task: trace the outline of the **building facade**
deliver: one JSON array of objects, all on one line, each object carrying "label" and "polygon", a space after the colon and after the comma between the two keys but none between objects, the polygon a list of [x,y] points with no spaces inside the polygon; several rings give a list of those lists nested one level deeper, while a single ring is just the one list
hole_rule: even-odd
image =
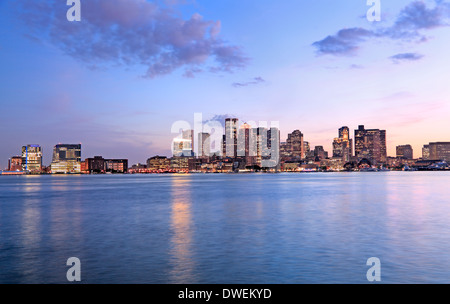
[{"label": "building facade", "polygon": [[84,173],[89,174],[93,174],[97,173],[98,174],[105,173],[105,159],[101,156],[96,156],[93,158],[87,158],[81,165],[81,172]]},{"label": "building facade", "polygon": [[10,158],[8,162],[8,171],[22,171],[22,157],[20,156],[14,156]]},{"label": "building facade", "polygon": [[422,149],[422,159],[425,160],[430,160],[430,145],[424,145]]},{"label": "building facade", "polygon": [[350,138],[350,131],[348,127],[343,127],[339,129],[339,137],[334,139],[333,144],[333,158],[339,159],[345,162],[349,162],[353,154],[353,144],[351,139]]},{"label": "building facade", "polygon": [[429,144],[430,154],[430,159],[433,160],[444,160],[448,162],[450,162],[450,142],[434,142]]},{"label": "building facade", "polygon": [[225,157],[237,158],[238,133],[238,121],[240,121],[236,118],[227,118],[225,121]]},{"label": "building facade", "polygon": [[198,157],[210,157],[210,150],[211,146],[210,135],[209,133],[199,133],[198,136],[198,143],[199,147],[198,152]]},{"label": "building facade", "polygon": [[413,149],[411,145],[401,145],[396,147],[396,155],[398,158],[413,159]]},{"label": "building facade", "polygon": [[81,144],[59,144],[54,147],[53,152],[53,156],[51,166],[51,172],[55,174],[62,173],[62,174],[73,173],[81,173]]},{"label": "building facade", "polygon": [[176,157],[189,157],[194,155],[194,140],[193,142],[194,135],[194,131],[192,130],[184,130],[181,135],[173,140],[173,156]]},{"label": "building facade", "polygon": [[42,171],[42,148],[38,145],[28,145],[22,147],[22,171],[24,171],[30,173],[41,173]]},{"label": "building facade", "polygon": [[128,171],[128,160],[126,159],[105,159],[105,171],[108,173],[127,173]]},{"label": "building facade", "polygon": [[385,163],[387,159],[386,138],[386,131],[377,129],[365,129],[363,125],[360,125],[356,131],[355,129],[355,156],[359,159],[368,159],[372,164]]},{"label": "building facade", "polygon": [[304,139],[303,134],[298,130],[296,130],[289,134],[286,142],[287,146],[287,149],[293,158],[303,159],[305,155]]},{"label": "building facade", "polygon": [[147,161],[147,169],[151,171],[162,171],[169,170],[171,164],[170,159],[164,156],[154,156],[156,157],[149,158]]},{"label": "building facade", "polygon": [[314,153],[315,158],[317,161],[321,161],[328,158],[328,152],[324,150],[324,147],[322,146],[315,146]]}]

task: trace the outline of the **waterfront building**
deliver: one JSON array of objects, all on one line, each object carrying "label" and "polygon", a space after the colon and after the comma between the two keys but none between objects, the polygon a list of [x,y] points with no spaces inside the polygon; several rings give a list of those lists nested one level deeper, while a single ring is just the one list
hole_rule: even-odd
[{"label": "waterfront building", "polygon": [[315,146],[314,152],[314,156],[316,160],[320,161],[328,158],[328,152],[324,150],[324,147],[322,146]]},{"label": "waterfront building", "polygon": [[81,173],[81,144],[59,144],[54,147],[53,152],[53,156],[51,166],[51,172],[55,174],[60,173],[66,174],[69,173]]},{"label": "waterfront building", "polygon": [[303,154],[302,158],[307,158],[309,153],[310,153],[311,149],[310,150],[310,145],[308,141],[304,141],[304,156]]},{"label": "waterfront building", "polygon": [[350,138],[350,132],[348,127],[343,127],[339,129],[339,137],[334,139],[333,144],[333,158],[340,159],[345,162],[349,162],[353,154],[353,150],[352,148],[353,144],[351,139]]},{"label": "waterfront building", "polygon": [[186,156],[186,157],[195,155],[194,154],[194,140],[193,142],[194,131],[192,130],[184,130],[181,135],[173,140],[173,156],[176,157]]},{"label": "waterfront building", "polygon": [[281,144],[280,142],[280,156],[283,162],[284,161],[289,161],[292,155],[291,154],[288,149],[288,146],[286,142],[282,142]]},{"label": "waterfront building", "polygon": [[429,144],[430,154],[430,159],[433,160],[444,160],[448,162],[450,162],[450,142],[434,142]]},{"label": "waterfront building", "polygon": [[298,130],[296,130],[289,134],[286,142],[287,144],[287,150],[288,150],[292,157],[300,159],[304,158],[305,154],[304,143],[304,139],[303,134]]},{"label": "waterfront building", "polygon": [[85,159],[85,161],[81,163],[81,172],[84,173],[88,174],[99,173],[105,173],[105,159],[101,156],[94,156],[94,158],[89,158]]},{"label": "waterfront building", "polygon": [[362,159],[366,158],[373,164],[381,163],[385,163],[387,158],[386,141],[386,131],[377,129],[367,129],[361,124],[356,131],[355,129],[355,155],[358,159]]},{"label": "waterfront building", "polygon": [[411,145],[401,145],[396,147],[396,155],[398,158],[413,159],[413,149]]},{"label": "waterfront building", "polygon": [[22,170],[29,173],[41,173],[42,171],[42,148],[38,145],[28,145],[22,147]]},{"label": "waterfront building", "polygon": [[22,156],[12,156],[8,161],[8,171],[22,171]]},{"label": "waterfront building", "polygon": [[108,173],[127,173],[128,171],[128,159],[105,159],[105,171]]},{"label": "waterfront building", "polygon": [[225,148],[226,146],[225,156],[228,157],[236,158],[237,156],[237,147],[238,141],[237,143],[238,137],[237,139],[238,131],[238,121],[240,121],[236,118],[227,118],[225,121]]},{"label": "waterfront building", "polygon": [[255,129],[252,129],[250,125],[245,123],[239,128],[238,135],[238,148],[237,153],[238,157],[242,157],[244,160],[244,166],[252,166],[254,163],[254,156],[256,156],[252,145],[256,143],[253,139],[254,139],[253,133]]},{"label": "waterfront building", "polygon": [[147,161],[147,169],[150,171],[156,171],[163,170],[161,171],[169,170],[170,166],[170,159],[164,156],[154,156],[156,157],[149,158]]},{"label": "waterfront building", "polygon": [[189,169],[189,160],[194,158],[192,157],[174,157],[170,159],[170,168],[176,172],[184,171],[188,171]]},{"label": "waterfront building", "polygon": [[430,145],[424,145],[422,149],[422,159],[425,160],[430,160]]},{"label": "waterfront building", "polygon": [[209,157],[210,155],[211,142],[210,141],[210,134],[208,133],[199,133],[198,136],[198,141],[199,149],[198,153],[199,153],[198,157]]}]

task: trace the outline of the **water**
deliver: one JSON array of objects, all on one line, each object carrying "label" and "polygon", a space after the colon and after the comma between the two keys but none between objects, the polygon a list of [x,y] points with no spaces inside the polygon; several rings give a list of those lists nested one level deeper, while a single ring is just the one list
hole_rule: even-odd
[{"label": "water", "polygon": [[366,283],[367,258],[378,257],[381,261],[383,283],[450,283],[450,172],[385,172],[381,173],[348,173],[205,175],[24,176],[0,176],[0,283],[66,283],[67,258],[77,256],[81,261],[81,278],[83,283],[340,283]]}]

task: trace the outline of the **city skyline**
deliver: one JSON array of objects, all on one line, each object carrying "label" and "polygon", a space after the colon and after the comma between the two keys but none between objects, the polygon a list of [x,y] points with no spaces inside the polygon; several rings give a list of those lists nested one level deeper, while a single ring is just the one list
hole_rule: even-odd
[{"label": "city skyline", "polygon": [[[450,161],[450,142],[431,142],[423,144],[420,157],[409,144],[396,146],[395,156],[387,154],[386,144],[388,136],[386,130],[374,129],[366,129],[364,125],[360,125],[354,131],[353,139],[349,127],[345,126],[338,129],[338,137],[334,138],[332,144],[333,150],[329,152],[319,145],[312,148],[308,141],[304,141],[304,134],[299,130],[295,130],[288,134],[285,141],[280,137],[281,131],[276,127],[263,127],[256,124],[251,125],[236,118],[226,118],[224,122],[214,121],[224,125],[223,134],[213,137],[202,128],[196,131],[189,129],[182,129],[177,137],[173,138],[171,156],[154,155],[147,159],[158,158],[214,158],[218,157],[236,159],[242,158],[245,165],[264,167],[260,162],[265,159],[270,160],[270,167],[274,168],[282,165],[287,162],[313,161],[317,157],[316,161],[329,160],[340,160],[341,166],[347,163],[358,162],[364,159],[370,161],[370,165],[387,165],[389,158],[393,158],[409,160],[440,160]],[[82,161],[81,144],[63,144],[59,143],[54,146],[51,161],[49,167],[52,173],[78,173],[93,170],[85,167],[100,167],[98,163],[91,165],[99,159],[107,165],[107,161],[119,161],[114,159],[106,160],[99,156],[89,157]],[[33,172],[39,172],[45,167],[42,146],[34,144],[29,144],[22,147],[22,156],[14,155],[8,158],[8,165],[7,169],[21,167],[20,171]],[[128,159],[120,158],[120,164],[125,160],[128,166]],[[131,164],[140,165],[142,160],[133,163]],[[86,166],[81,165],[86,161]],[[271,166],[277,162],[277,166]],[[267,125],[264,121],[260,123]],[[218,143],[214,138],[219,139]],[[213,148],[218,145],[218,149]]]},{"label": "city skyline", "polygon": [[[161,3],[157,2],[130,0],[125,7],[120,0],[113,0],[102,6],[99,1],[84,2],[81,23],[71,23],[65,20],[67,8],[65,1],[42,1],[41,6],[29,1],[3,1],[0,5],[0,32],[4,38],[0,44],[0,55],[2,90],[0,102],[4,114],[0,123],[0,159],[6,160],[17,153],[15,148],[30,143],[39,143],[44,149],[44,160],[50,160],[54,142],[84,143],[86,155],[106,155],[113,158],[128,157],[133,164],[153,155],[169,155],[171,148],[170,127],[175,120],[189,120],[194,112],[203,112],[205,120],[228,116],[249,120],[280,120],[281,139],[293,130],[300,130],[312,147],[321,146],[331,154],[337,126],[348,126],[352,131],[362,124],[388,130],[387,155],[394,156],[398,145],[410,144],[417,154],[427,142],[446,141],[450,137],[447,118],[450,114],[449,91],[446,79],[448,46],[446,40],[450,32],[445,21],[450,17],[448,1],[382,1],[382,22],[369,22],[365,17],[368,7],[365,0],[350,3],[291,1],[276,2],[262,1],[257,5],[230,0],[226,4],[207,1]],[[148,41],[136,28],[143,25],[154,36],[155,53],[150,53],[143,43]],[[167,63],[161,69],[156,65],[163,49],[169,49],[176,60]],[[94,45],[98,48],[87,48],[93,36],[103,34],[113,38]],[[112,23],[124,33],[113,35],[105,29]],[[146,25],[161,21],[153,33]],[[140,62],[140,56],[148,56],[153,62]],[[167,33],[168,40],[161,39],[159,33]]]}]

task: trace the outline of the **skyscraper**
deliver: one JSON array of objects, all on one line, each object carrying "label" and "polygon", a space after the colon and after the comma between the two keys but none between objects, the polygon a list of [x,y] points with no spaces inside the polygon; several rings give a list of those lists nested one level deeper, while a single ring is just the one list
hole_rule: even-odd
[{"label": "skyscraper", "polygon": [[387,159],[386,142],[386,131],[377,129],[365,129],[363,125],[360,125],[356,131],[355,129],[355,156],[361,159],[365,158],[369,160],[374,164],[381,163],[385,163]]},{"label": "skyscraper", "polygon": [[396,147],[396,156],[400,158],[413,159],[413,149],[411,145],[401,145]]},{"label": "skyscraper", "polygon": [[422,149],[422,159],[425,160],[430,160],[430,145],[424,145]]},{"label": "skyscraper", "polygon": [[450,142],[434,142],[429,144],[430,148],[430,159],[435,160],[444,160],[448,162],[450,162]]},{"label": "skyscraper", "polygon": [[178,137],[173,140],[173,156],[176,157],[186,156],[187,157],[193,156],[194,150],[194,140],[193,142],[194,131],[192,130],[186,130],[182,132],[181,136]]},{"label": "skyscraper", "polygon": [[230,157],[235,158],[237,157],[237,141],[238,123],[238,119],[236,118],[227,118],[225,121],[225,133],[226,139],[225,143],[226,149],[226,157]]},{"label": "skyscraper", "polygon": [[333,144],[333,156],[334,158],[338,158],[346,162],[349,162],[351,157],[352,157],[353,152],[352,145],[352,141],[350,138],[349,134],[350,132],[348,127],[343,127],[339,129],[339,137],[334,139]]},{"label": "skyscraper", "polygon": [[309,142],[305,141],[304,142],[304,153],[303,158],[306,158],[307,157],[309,152],[311,151]]},{"label": "skyscraper", "polygon": [[242,157],[244,157],[245,161],[245,164],[248,166],[252,165],[252,156],[255,156],[250,154],[251,150],[250,148],[251,142],[250,142],[252,130],[250,125],[246,123],[245,123],[239,128],[238,135],[238,139],[237,156]]},{"label": "skyscraper", "polygon": [[70,173],[81,173],[81,144],[59,144],[54,147],[53,152],[53,156],[51,165],[51,169],[52,173],[61,173],[65,174]]},{"label": "skyscraper", "polygon": [[267,152],[265,156],[263,153],[263,159],[262,166],[268,168],[279,170],[280,168],[280,131],[279,129],[275,127],[271,127],[267,132],[268,136],[268,154]]},{"label": "skyscraper", "polygon": [[328,158],[328,152],[324,150],[324,147],[322,146],[315,146],[314,153],[314,157],[315,155],[316,159],[321,160]]},{"label": "skyscraper", "polygon": [[22,170],[31,173],[40,173],[42,170],[42,148],[38,145],[28,145],[22,147]]},{"label": "skyscraper", "polygon": [[279,169],[280,155],[280,132],[278,128],[273,127],[269,129],[262,127],[250,129],[250,138],[249,153],[252,158],[253,165],[256,165],[262,168],[275,169]]},{"label": "skyscraper", "polygon": [[302,159],[305,155],[303,134],[298,130],[296,130],[289,134],[286,142],[287,146],[287,149],[293,157]]},{"label": "skyscraper", "polygon": [[210,138],[210,134],[208,133],[199,133],[198,136],[198,141],[199,149],[198,153],[199,153],[198,157],[210,157],[210,145],[211,147]]}]

